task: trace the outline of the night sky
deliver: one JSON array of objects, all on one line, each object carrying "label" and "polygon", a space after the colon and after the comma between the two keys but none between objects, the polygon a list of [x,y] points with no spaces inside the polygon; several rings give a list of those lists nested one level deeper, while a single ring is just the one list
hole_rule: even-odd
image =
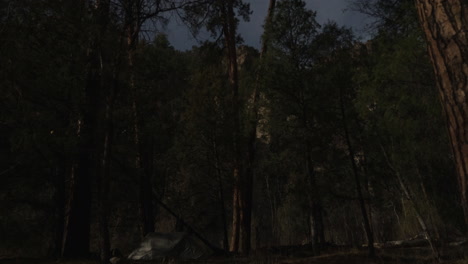
[{"label": "night sky", "polygon": [[[336,22],[341,25],[353,28],[354,33],[359,36],[365,39],[367,35],[364,29],[365,24],[369,22],[365,16],[357,12],[352,11],[348,9],[351,0],[306,0],[308,8],[317,11],[317,20],[321,25],[330,20]],[[238,30],[245,42],[245,44],[259,48],[260,44],[260,37],[263,31],[262,27],[268,8],[269,0],[244,0],[250,4],[252,12],[249,22],[241,22]],[[183,50],[190,49],[193,45],[197,45],[197,40],[201,41],[209,39],[210,35],[206,33],[202,33],[195,39],[184,26],[174,20],[163,30],[168,36],[171,43],[176,49]]]}]

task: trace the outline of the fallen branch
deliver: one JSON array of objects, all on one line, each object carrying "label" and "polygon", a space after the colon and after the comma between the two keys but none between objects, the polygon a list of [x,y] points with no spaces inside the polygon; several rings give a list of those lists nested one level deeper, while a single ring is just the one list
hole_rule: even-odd
[{"label": "fallen branch", "polygon": [[157,198],[157,194],[155,190],[153,188],[153,192],[156,202],[170,214],[178,220],[183,225],[192,233],[199,239],[207,246],[216,253],[225,253],[225,250],[215,246],[206,239],[198,232],[191,226],[178,215],[173,211],[164,203],[159,199]]}]

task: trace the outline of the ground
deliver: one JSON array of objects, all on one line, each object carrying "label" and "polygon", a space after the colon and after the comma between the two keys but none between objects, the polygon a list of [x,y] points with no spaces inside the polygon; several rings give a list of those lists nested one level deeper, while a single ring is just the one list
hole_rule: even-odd
[{"label": "ground", "polygon": [[[322,256],[315,257],[305,250],[284,251],[275,253],[266,253],[256,252],[250,257],[214,257],[207,259],[192,261],[178,261],[174,259],[164,259],[157,261],[135,261],[121,260],[118,264],[219,264],[402,264],[406,263],[427,264],[438,263],[432,256],[431,251],[424,247],[415,247],[411,248],[376,249],[378,257],[372,259],[368,258],[365,249],[347,249],[333,250],[329,252],[324,252]],[[30,259],[12,259],[8,260],[0,260],[0,264],[99,264],[99,261],[87,260],[64,260]],[[443,258],[440,263],[451,264],[468,264],[468,250],[464,247],[453,251],[441,251]]]}]

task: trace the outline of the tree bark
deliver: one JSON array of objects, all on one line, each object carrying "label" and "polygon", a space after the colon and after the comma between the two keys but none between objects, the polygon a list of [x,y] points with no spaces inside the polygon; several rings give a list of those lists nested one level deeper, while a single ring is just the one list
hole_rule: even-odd
[{"label": "tree bark", "polygon": [[104,52],[103,37],[106,34],[109,20],[109,12],[110,4],[109,0],[103,0],[98,2],[93,11],[93,22],[99,29],[97,34],[93,36],[92,44],[88,51],[89,62],[86,83],[84,91],[85,99],[80,117],[77,122],[78,152],[75,164],[71,171],[70,195],[67,203],[64,236],[63,241],[62,256],[66,257],[77,258],[87,257],[89,252],[91,199],[91,187],[94,179],[97,184],[97,216],[100,238],[101,262],[108,263],[110,256],[110,243],[107,223],[109,172],[109,165],[112,135],[112,119],[115,83],[115,72],[111,72],[108,65],[110,60],[109,54]]},{"label": "tree bark", "polygon": [[112,134],[114,101],[117,86],[118,70],[110,68],[111,60],[111,55],[104,46],[104,38],[107,34],[109,21],[110,5],[110,0],[99,0],[96,9],[95,23],[100,29],[95,41],[95,49],[91,56],[93,56],[96,77],[96,81],[94,95],[97,101],[97,123],[95,124],[96,150],[95,160],[96,164],[97,198],[97,215],[100,239],[100,259],[102,264],[108,263],[111,256],[110,251],[110,239],[108,227],[108,215],[109,205],[108,196],[110,181],[110,162],[113,133]]},{"label": "tree bark", "polygon": [[[304,159],[306,179],[310,189],[309,202],[311,213],[312,220],[311,223],[312,224],[311,231],[311,241],[312,249],[315,255],[320,255],[320,244],[325,243],[325,238],[323,216],[322,211],[323,211],[321,198],[318,185],[317,186],[316,173],[314,167],[314,163],[312,157],[312,150],[310,139],[306,138],[304,141],[305,150],[304,151]],[[308,124],[309,114],[305,105],[303,103],[302,110],[302,123],[304,129],[308,129]]]},{"label": "tree bark", "polygon": [[138,111],[138,104],[137,100],[138,94],[137,88],[135,83],[134,64],[136,47],[138,40],[140,20],[138,21],[139,12],[137,4],[134,0],[129,0],[126,2],[128,11],[126,15],[126,35],[129,73],[130,75],[130,83],[132,106],[133,123],[135,152],[134,163],[135,172],[138,178],[139,186],[138,198],[139,202],[140,226],[141,235],[143,238],[147,234],[154,231],[154,217],[152,199],[152,188],[150,175],[146,169],[145,171],[142,161],[142,156],[143,147],[142,147],[140,131],[141,131],[140,117]]},{"label": "tree bark", "polygon": [[74,258],[87,257],[89,253],[90,227],[91,199],[91,173],[92,173],[89,147],[92,145],[88,136],[84,136],[82,132],[81,121],[78,121],[78,135],[79,144],[78,149],[81,153],[76,158],[77,165],[72,168],[70,174],[70,184],[68,193],[68,197],[65,209],[65,217],[62,243],[61,256],[67,258]]},{"label": "tree bark", "polygon": [[61,164],[56,166],[53,173],[55,184],[55,202],[57,210],[57,220],[55,234],[55,247],[53,255],[56,257],[60,257],[62,252],[62,245],[64,232],[65,216],[65,204],[66,200],[65,191],[65,178],[67,167],[70,167],[67,164],[66,159],[60,158]]},{"label": "tree bark", "polygon": [[89,248],[91,217],[92,191],[91,193],[92,179],[96,179],[96,140],[95,136],[98,112],[97,107],[99,103],[97,92],[99,89],[98,63],[95,56],[90,55],[91,62],[89,67],[85,90],[85,101],[82,111],[81,116],[76,123],[76,136],[78,140],[77,149],[77,154],[74,158],[73,164],[70,173],[70,183],[68,193],[68,197],[65,210],[65,217],[64,232],[62,246],[62,256],[68,258],[78,258],[87,257],[89,253]]},{"label": "tree bark", "polygon": [[[262,63],[260,63],[260,67],[257,72],[254,87],[251,109],[250,125],[248,133],[247,145],[247,159],[245,163],[245,174],[246,180],[244,188],[245,198],[245,205],[243,214],[244,216],[242,226],[244,228],[245,232],[242,243],[244,252],[247,253],[251,250],[251,228],[253,188],[253,184],[255,171],[254,171],[256,155],[256,146],[258,122],[259,117],[258,108],[260,78],[262,73]],[[276,5],[276,0],[270,0],[267,16],[265,22],[265,28],[268,28]],[[268,32],[264,37],[260,53],[260,62],[268,50]]]},{"label": "tree bark", "polygon": [[373,230],[371,228],[370,222],[362,192],[361,182],[359,176],[358,167],[356,163],[355,157],[355,153],[351,143],[351,140],[348,128],[345,107],[343,95],[341,87],[339,93],[340,104],[340,108],[342,116],[343,128],[344,130],[346,143],[348,148],[349,156],[351,162],[356,184],[356,189],[358,196],[359,203],[363,219],[364,226],[367,237],[368,247],[370,257],[375,257]]},{"label": "tree bark", "polygon": [[[371,182],[369,178],[369,174],[367,168],[367,157],[366,152],[364,149],[363,151],[362,166],[362,170],[361,170],[364,176],[364,179],[365,189],[368,195],[367,204],[369,219],[370,230],[375,230],[374,225],[372,209],[372,202],[374,198],[374,194]],[[364,145],[362,141],[361,140],[360,144],[362,147]],[[375,236],[374,239],[376,239]]]},{"label": "tree bark", "polygon": [[219,189],[220,206],[221,214],[223,225],[223,249],[227,251],[229,250],[229,245],[228,230],[226,213],[225,202],[224,204],[225,199],[224,190],[222,180],[222,175],[221,171],[220,164],[218,149],[216,142],[216,141],[215,137],[212,141],[213,141],[213,152],[215,160],[216,177],[217,177]]},{"label": "tree bark", "polygon": [[234,181],[233,192],[233,198],[232,229],[230,247],[230,251],[235,252],[242,252],[241,243],[245,241],[245,233],[247,228],[243,227],[249,215],[244,213],[246,204],[245,201],[243,184],[245,184],[244,173],[242,166],[240,143],[240,126],[239,99],[238,92],[239,88],[238,77],[238,69],[236,45],[236,27],[233,0],[226,0],[221,6],[222,10],[223,28],[223,33],[228,54],[227,53],[229,63],[228,68],[229,81],[231,90],[231,113],[233,128],[233,148],[234,152],[233,167],[233,177]]},{"label": "tree bark", "polygon": [[276,214],[277,210],[276,202],[276,197],[273,190],[272,189],[270,181],[270,175],[265,175],[265,178],[266,192],[270,207],[270,211],[271,231],[271,239],[270,239],[267,244],[267,248],[271,248],[274,244],[276,247],[278,239],[278,235],[277,229],[278,231],[277,222],[276,224],[277,220]]},{"label": "tree bark", "polygon": [[114,101],[113,81],[110,86],[104,101],[104,107],[102,110],[102,118],[101,120],[102,124],[99,132],[100,144],[99,159],[97,183],[98,202],[97,205],[98,213],[97,211],[100,237],[100,251],[101,263],[108,263],[111,256],[110,251],[110,237],[108,227],[108,216],[109,204],[108,197],[110,181],[110,157],[113,133],[112,132],[112,120]]},{"label": "tree bark", "polygon": [[[69,171],[69,184],[66,191],[66,199],[64,213],[63,234],[61,244],[61,256],[67,258],[80,258],[89,256],[89,248],[91,217],[91,200],[92,202],[91,182],[94,177],[93,162],[94,149],[93,128],[95,124],[96,111],[94,98],[88,93],[93,90],[90,86],[95,86],[96,80],[96,76],[92,74],[92,69],[93,65],[92,60],[88,69],[87,78],[84,91],[85,99],[74,122],[76,127],[75,135],[77,139],[76,151],[72,156],[71,167]],[[80,15],[73,18],[78,21],[82,16],[86,15],[86,3],[79,1],[71,1],[69,8]]]},{"label": "tree bark", "polygon": [[450,0],[452,1],[438,0],[429,1],[423,0],[415,0],[421,25],[426,37],[428,45],[428,50],[432,63],[439,91],[441,101],[445,111],[458,180],[462,206],[466,224],[468,224],[468,98],[468,3],[464,0]]},{"label": "tree bark", "polygon": [[312,223],[312,236],[311,241],[314,254],[319,255],[320,253],[320,244],[325,243],[324,222],[323,223],[322,205],[319,191],[316,180],[316,173],[313,166],[310,144],[307,139],[306,146],[305,156],[306,164],[305,162],[306,168],[307,178],[309,185],[311,193],[309,202],[311,211]]}]

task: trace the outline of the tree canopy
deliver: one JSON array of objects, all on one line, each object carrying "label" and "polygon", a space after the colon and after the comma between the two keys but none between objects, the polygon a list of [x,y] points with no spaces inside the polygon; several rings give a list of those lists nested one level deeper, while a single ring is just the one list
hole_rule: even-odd
[{"label": "tree canopy", "polygon": [[[351,7],[374,18],[369,40],[359,40],[351,29],[331,21],[323,24],[317,22],[317,12],[308,8],[304,0],[271,0],[264,26],[261,50],[245,45],[237,29],[240,20],[248,20],[251,13],[248,1],[186,0],[182,1],[104,0],[99,1],[15,0],[0,3],[0,157],[0,236],[0,257],[54,257],[86,258],[99,251],[102,263],[108,263],[113,247],[127,253],[149,232],[195,232],[209,247],[248,255],[254,250],[291,250],[302,245],[314,255],[320,255],[334,248],[352,246],[369,249],[371,255],[375,253],[372,245],[383,246],[389,241],[423,237],[435,258],[443,257],[445,245],[466,234],[466,192],[463,125],[466,118],[462,68],[466,63],[462,39],[447,43],[456,53],[442,49],[439,42],[449,33],[464,28],[466,3],[442,3],[450,12],[427,17],[421,11],[423,1],[355,0]],[[204,29],[214,38],[186,51],[176,50],[157,25],[177,17],[195,34]],[[450,18],[452,31],[438,25],[440,16]],[[150,23],[153,31],[145,32]]]}]

